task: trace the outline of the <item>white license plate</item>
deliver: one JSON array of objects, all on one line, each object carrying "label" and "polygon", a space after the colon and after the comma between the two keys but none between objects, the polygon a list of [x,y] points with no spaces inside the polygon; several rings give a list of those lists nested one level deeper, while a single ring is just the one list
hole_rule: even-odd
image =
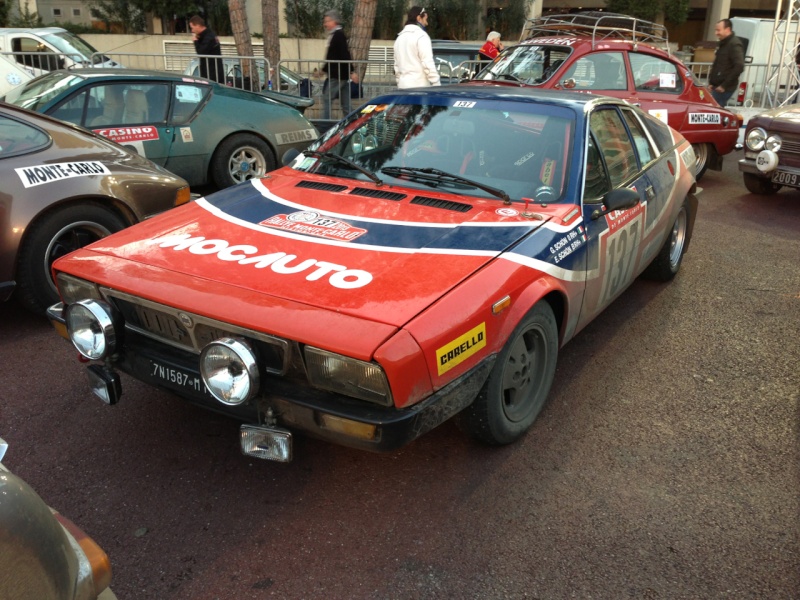
[{"label": "white license plate", "polygon": [[800,175],[793,173],[778,171],[772,174],[772,182],[784,185],[793,186],[800,186]]},{"label": "white license plate", "polygon": [[150,375],[153,379],[158,380],[163,382],[171,387],[193,391],[198,393],[209,394],[209,393],[203,381],[198,375],[175,368],[171,366],[165,365],[150,359]]}]

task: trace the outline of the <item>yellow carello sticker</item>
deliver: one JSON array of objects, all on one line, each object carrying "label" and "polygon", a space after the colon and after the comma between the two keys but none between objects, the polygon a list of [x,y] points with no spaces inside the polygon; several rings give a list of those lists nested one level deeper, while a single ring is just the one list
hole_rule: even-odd
[{"label": "yellow carello sticker", "polygon": [[440,376],[475,354],[480,350],[486,346],[486,330],[484,322],[442,347],[436,351],[437,367]]}]

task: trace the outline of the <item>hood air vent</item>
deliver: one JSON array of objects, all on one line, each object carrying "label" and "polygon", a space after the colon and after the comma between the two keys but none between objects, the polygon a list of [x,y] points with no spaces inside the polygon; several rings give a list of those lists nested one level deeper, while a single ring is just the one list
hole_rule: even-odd
[{"label": "hood air vent", "polygon": [[464,213],[470,211],[473,207],[471,205],[450,201],[421,196],[417,196],[412,199],[410,203],[459,212]]},{"label": "hood air vent", "polygon": [[389,200],[398,201],[403,199],[407,196],[404,194],[373,189],[365,188],[354,188],[349,194],[378,198]]},{"label": "hood air vent", "polygon": [[311,181],[302,181],[296,185],[296,187],[307,188],[321,191],[340,192],[346,190],[347,186]]}]

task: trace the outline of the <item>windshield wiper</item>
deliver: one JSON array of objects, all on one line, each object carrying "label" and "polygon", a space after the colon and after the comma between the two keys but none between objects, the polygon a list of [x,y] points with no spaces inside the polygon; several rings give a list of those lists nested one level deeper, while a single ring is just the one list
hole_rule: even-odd
[{"label": "windshield wiper", "polygon": [[306,150],[302,153],[307,156],[330,159],[349,166],[357,170],[379,185],[383,185],[384,181],[373,172],[342,156],[336,153],[311,150]]},{"label": "windshield wiper", "polygon": [[494,196],[503,200],[505,204],[511,204],[511,200],[508,194],[503,190],[457,175],[433,168],[399,167],[388,166],[381,169],[381,172],[391,176],[401,176],[405,175],[430,181],[446,181],[466,185],[486,191]]}]

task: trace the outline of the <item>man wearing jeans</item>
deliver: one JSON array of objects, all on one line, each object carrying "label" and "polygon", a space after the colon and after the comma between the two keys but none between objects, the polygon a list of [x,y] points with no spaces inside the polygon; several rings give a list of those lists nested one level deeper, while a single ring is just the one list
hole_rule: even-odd
[{"label": "man wearing jeans", "polygon": [[731,19],[722,19],[715,25],[715,34],[719,41],[709,76],[709,85],[712,96],[723,108],[737,89],[739,77],[744,69],[744,54],[743,45],[740,39],[733,34]]},{"label": "man wearing jeans", "polygon": [[323,70],[328,76],[324,84],[322,93],[323,97],[323,119],[331,119],[331,105],[333,100],[338,98],[343,111],[343,117],[351,112],[351,96],[350,92],[351,66],[349,61],[352,60],[345,35],[341,26],[341,19],[338,12],[334,10],[329,10],[324,14],[323,25],[327,34],[327,42],[326,63]]}]

